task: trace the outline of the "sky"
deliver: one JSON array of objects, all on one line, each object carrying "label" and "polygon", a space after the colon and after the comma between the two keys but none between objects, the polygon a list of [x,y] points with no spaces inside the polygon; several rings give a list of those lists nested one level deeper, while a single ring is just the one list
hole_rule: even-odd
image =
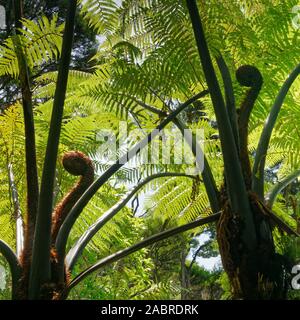
[{"label": "sky", "polygon": [[[221,260],[220,255],[216,257],[207,258],[197,257],[196,260],[197,264],[201,266],[207,270],[211,271],[221,266]],[[206,241],[210,238],[209,237],[206,233],[204,233],[200,235],[198,239],[199,243],[199,247],[200,246]],[[191,249],[189,254],[187,258],[188,260],[192,260],[193,256],[193,252],[197,250],[198,247],[194,249]]]}]

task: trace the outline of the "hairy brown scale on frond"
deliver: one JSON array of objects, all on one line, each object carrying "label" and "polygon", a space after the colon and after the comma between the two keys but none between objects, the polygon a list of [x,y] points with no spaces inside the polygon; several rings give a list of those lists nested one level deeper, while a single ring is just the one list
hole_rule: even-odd
[{"label": "hairy brown scale on frond", "polygon": [[255,230],[257,238],[257,245],[254,250],[250,251],[244,243],[242,237],[244,223],[238,214],[232,211],[225,186],[222,186],[220,191],[221,199],[222,213],[217,225],[217,239],[224,269],[228,276],[233,292],[233,298],[260,299],[277,299],[283,296],[286,289],[285,286],[287,282],[287,274],[282,268],[280,262],[284,258],[275,252],[275,248],[271,232],[271,228],[277,227],[290,234],[295,234],[295,232],[270,210],[259,198],[255,193],[248,191],[248,197],[255,224]]},{"label": "hairy brown scale on frond", "polygon": [[217,226],[217,239],[223,267],[227,274],[233,291],[233,296],[236,297],[240,295],[241,291],[239,279],[238,275],[239,255],[239,249],[238,247],[240,243],[239,219],[238,215],[234,215],[231,208],[227,194],[225,186],[222,186],[220,192],[221,197],[220,198],[222,209],[222,213],[218,221]]},{"label": "hairy brown scale on frond", "polygon": [[69,270],[65,267],[64,274],[64,280],[62,281],[59,280],[59,275],[58,268],[59,258],[55,249],[51,248],[51,282],[46,284],[43,288],[42,293],[41,295],[43,299],[50,300],[60,300],[61,295],[62,293],[69,284],[71,279]]},{"label": "hairy brown scale on frond", "polygon": [[197,196],[198,196],[199,192],[199,189],[201,180],[199,176],[196,176],[194,180],[193,180],[191,196],[191,200],[194,201],[195,201]]},{"label": "hairy brown scale on frond", "polygon": [[62,161],[63,167],[71,174],[77,176],[81,176],[81,178],[62,200],[57,205],[54,210],[52,216],[52,244],[54,244],[58,233],[61,226],[67,216],[69,212],[78,200],[87,189],[91,185],[94,180],[94,167],[91,160],[83,153],[78,151],[71,151],[64,154]]},{"label": "hairy brown scale on frond", "polygon": [[[72,208],[87,189],[92,183],[94,179],[94,168],[92,162],[84,153],[77,151],[71,151],[66,153],[65,153],[62,159],[62,163],[64,167],[70,174],[81,177],[77,183],[73,187],[56,206],[52,215],[52,246],[50,254],[51,260],[51,271],[52,277],[51,282],[44,284],[41,295],[42,299],[58,299],[65,288],[68,285],[70,277],[68,269],[64,271],[64,279],[63,283],[59,283],[59,276],[57,267],[59,258],[57,255],[55,248],[55,244],[56,238],[61,226]],[[26,245],[20,259],[20,263],[22,268],[22,276],[20,280],[20,288],[18,294],[18,299],[27,299],[30,268],[31,262],[31,250],[29,250],[29,246]],[[28,236],[29,228],[25,228],[25,233]],[[29,236],[33,237],[32,231]]]},{"label": "hairy brown scale on frond", "polygon": [[239,111],[238,121],[238,125],[240,146],[240,158],[246,185],[249,190],[251,186],[251,167],[248,152],[248,126],[251,113],[255,102],[258,96],[260,91],[263,84],[263,80],[262,76],[260,72],[256,67],[248,65],[244,65],[239,68],[236,72],[236,77],[241,86],[250,87],[243,101]]},{"label": "hairy brown scale on frond", "polygon": [[64,282],[59,281],[61,278],[59,274],[58,267],[59,259],[63,259],[63,257],[58,257],[55,247],[55,242],[59,231],[62,225],[72,208],[87,189],[94,181],[94,167],[91,160],[83,153],[78,151],[71,151],[66,153],[65,153],[62,159],[62,163],[65,169],[71,174],[77,176],[81,176],[81,178],[56,206],[52,215],[52,238],[51,261],[51,283],[45,284],[43,296],[46,299],[50,299],[59,300],[61,294],[69,283],[70,277],[69,271],[65,268],[64,275]]}]

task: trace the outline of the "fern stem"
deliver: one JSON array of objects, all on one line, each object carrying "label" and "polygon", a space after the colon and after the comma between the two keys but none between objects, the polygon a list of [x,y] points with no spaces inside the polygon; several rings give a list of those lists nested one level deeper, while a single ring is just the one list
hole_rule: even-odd
[{"label": "fern stem", "polygon": [[132,96],[125,93],[120,93],[120,96],[127,97],[129,98],[136,103],[142,107],[146,110],[150,112],[158,115],[159,116],[166,116],[167,114],[163,111],[157,108],[147,104],[144,102]]},{"label": "fern stem", "polygon": [[94,272],[133,253],[150,245],[186,231],[190,230],[203,225],[217,221],[220,216],[219,212],[206,217],[198,219],[190,223],[164,231],[158,234],[156,234],[130,247],[123,250],[117,252],[101,260],[95,264],[78,275],[70,284],[65,293],[64,299],[66,298],[70,290],[77,285],[89,275]]},{"label": "fern stem", "polygon": [[16,33],[16,37],[13,39],[16,50],[20,73],[19,76],[21,88],[25,133],[25,146],[26,168],[27,198],[26,232],[25,236],[24,251],[25,249],[24,255],[31,256],[33,241],[33,237],[37,215],[39,191],[37,165],[36,152],[35,131],[32,100],[31,83],[30,85],[29,71],[25,55],[23,51],[19,36],[21,34],[20,29],[22,28],[23,0],[14,0],[15,23]]},{"label": "fern stem", "polygon": [[[220,209],[219,196],[217,187],[207,159],[203,153],[203,158],[199,159],[198,153],[201,149],[198,143],[194,134],[193,133],[191,141],[188,140],[188,136],[183,133],[188,129],[184,123],[176,117],[173,121],[180,131],[188,143],[192,151],[192,152],[196,159],[197,165],[200,168],[202,165],[203,167],[201,174],[209,200],[211,207],[213,212],[218,212]],[[201,163],[203,160],[203,164]]]},{"label": "fern stem", "polygon": [[19,196],[16,184],[13,170],[12,163],[8,163],[8,174],[9,186],[11,191],[11,195],[14,211],[14,217],[16,225],[16,254],[18,258],[20,258],[24,248],[24,226],[22,214],[20,205]]},{"label": "fern stem", "polygon": [[119,159],[101,176],[93,183],[77,202],[73,208],[72,208],[62,226],[58,234],[56,244],[56,248],[60,264],[60,274],[62,274],[64,269],[63,258],[64,260],[66,246],[69,235],[74,224],[82,211],[89,201],[95,194],[101,186],[105,183],[126,163],[135,156],[157,136],[161,131],[165,127],[176,118],[177,115],[187,107],[194,102],[207,94],[207,91],[204,91],[191,98],[181,105],[174,111],[170,114],[149,134],[124,155]]},{"label": "fern stem", "polygon": [[236,73],[237,81],[243,86],[249,87],[249,88],[241,105],[238,119],[239,141],[240,145],[239,149],[240,151],[240,155],[241,163],[247,190],[251,189],[252,182],[251,180],[252,176],[250,160],[249,155],[248,145],[248,141],[249,129],[248,130],[250,116],[254,106],[256,100],[262,87],[263,83],[263,79],[261,74],[259,70],[254,66],[244,65],[239,68]]},{"label": "fern stem", "polygon": [[262,199],[264,196],[264,176],[265,162],[268,148],[272,133],[274,127],[281,108],[288,92],[290,88],[298,76],[300,72],[300,64],[295,67],[281,88],[272,107],[266,122],[257,147],[255,159],[252,172],[252,188]]},{"label": "fern stem", "polygon": [[[213,176],[207,159],[204,154],[204,164],[201,163],[203,159],[198,159],[198,154],[197,150],[201,150],[201,149],[195,138],[194,133],[192,136],[192,141],[188,141],[187,136],[183,133],[188,129],[182,121],[176,118],[172,121],[178,128],[188,143],[196,160],[196,162],[199,168],[203,165],[203,170],[201,174],[203,179],[203,183],[204,183],[213,212],[216,212],[220,210],[218,192],[215,181]],[[144,103],[137,99],[132,98],[136,103],[143,107],[147,110],[153,113],[157,114],[161,116],[166,116],[166,114],[162,111]]]},{"label": "fern stem", "polygon": [[225,93],[225,98],[227,111],[230,123],[234,137],[237,150],[239,153],[239,137],[238,130],[237,113],[236,109],[234,91],[233,89],[231,76],[227,65],[221,54],[216,58],[216,60],[217,64],[221,74],[223,81]]},{"label": "fern stem", "polygon": [[52,113],[52,114],[44,165],[42,177],[37,220],[35,231],[32,265],[30,277],[29,299],[37,299],[39,296],[40,289],[43,284],[50,280],[51,273],[50,266],[51,223],[51,217],[53,206],[53,192],[59,141],[67,85],[73,40],[77,2],[76,0],[70,0],[69,3],[63,39],[62,49],[62,53],[59,65],[58,75]]},{"label": "fern stem", "polygon": [[126,193],[116,204],[103,214],[101,216],[94,224],[90,226],[84,234],[80,237],[76,243],[70,250],[67,255],[66,259],[66,263],[67,267],[70,271],[73,269],[74,265],[84,249],[89,242],[98,231],[109,221],[121,210],[125,207],[125,206],[136,193],[144,186],[153,180],[158,178],[167,177],[185,177],[195,179],[197,176],[191,176],[181,173],[166,172],[152,175],[146,178],[133,188]]},{"label": "fern stem", "polygon": [[234,135],[229,120],[228,114],[225,105],[209,52],[205,36],[197,5],[195,0],[188,0],[186,1],[193,27],[196,42],[200,58],[215,112],[219,129],[220,138],[224,161],[226,182],[228,186],[228,192],[231,205],[234,213],[240,215],[244,221],[245,225],[242,236],[244,243],[250,251],[256,247],[256,236],[254,224],[246,189],[238,154],[236,149]]},{"label": "fern stem", "polygon": [[300,176],[300,170],[297,170],[295,171],[286,177],[281,181],[277,183],[274,187],[266,196],[266,201],[271,209],[272,207],[278,194],[286,187],[298,177]]},{"label": "fern stem", "polygon": [[21,270],[18,259],[16,255],[10,247],[9,245],[4,242],[5,241],[0,240],[0,252],[4,257],[7,261],[9,265],[12,279],[12,299],[16,299],[18,290],[19,281],[21,274]]}]

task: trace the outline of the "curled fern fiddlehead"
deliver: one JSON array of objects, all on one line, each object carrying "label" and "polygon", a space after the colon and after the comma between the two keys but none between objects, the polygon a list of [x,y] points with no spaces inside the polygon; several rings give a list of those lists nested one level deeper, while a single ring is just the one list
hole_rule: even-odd
[{"label": "curled fern fiddlehead", "polygon": [[94,179],[94,169],[93,165],[91,161],[84,153],[77,151],[71,151],[64,154],[62,161],[64,168],[71,174],[77,176],[81,176],[80,180],[76,184],[61,201],[55,208],[52,215],[52,243],[54,244],[58,233],[60,228],[66,217],[68,213],[77,201],[86,190],[90,186]]}]

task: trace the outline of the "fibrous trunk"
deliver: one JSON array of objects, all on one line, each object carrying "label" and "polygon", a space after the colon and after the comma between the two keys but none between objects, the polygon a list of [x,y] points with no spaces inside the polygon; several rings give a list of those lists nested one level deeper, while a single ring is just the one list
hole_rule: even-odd
[{"label": "fibrous trunk", "polygon": [[268,212],[268,208],[253,194],[249,192],[249,198],[255,226],[257,239],[257,247],[250,251],[243,242],[242,237],[244,226],[241,215],[232,211],[225,191],[222,192],[222,213],[217,226],[217,238],[223,265],[232,287],[233,295],[234,299],[284,299],[286,295],[287,283],[284,257],[276,253],[272,235],[271,224]]}]

